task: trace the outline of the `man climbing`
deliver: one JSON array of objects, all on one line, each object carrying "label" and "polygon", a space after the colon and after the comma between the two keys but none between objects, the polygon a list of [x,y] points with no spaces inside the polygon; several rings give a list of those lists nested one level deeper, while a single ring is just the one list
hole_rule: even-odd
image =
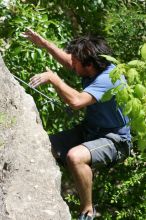
[{"label": "man climbing", "polygon": [[[81,213],[78,219],[81,220],[92,220],[95,216],[94,208],[92,202],[92,167],[105,166],[124,160],[129,155],[131,136],[129,127],[127,126],[128,118],[123,115],[121,109],[117,105],[114,97],[110,100],[105,102],[101,102],[101,98],[106,91],[120,84],[119,80],[113,85],[109,76],[109,73],[116,67],[100,55],[110,55],[110,50],[105,40],[99,36],[85,36],[74,39],[70,42],[65,51],[59,48],[51,42],[49,42],[30,29],[24,33],[25,37],[34,43],[44,48],[60,63],[64,66],[75,71],[77,75],[82,78],[83,91],[80,92],[66,84],[58,75],[49,70],[43,73],[36,75],[30,79],[30,85],[36,87],[45,83],[50,83],[53,85],[57,92],[70,107],[76,110],[86,107],[86,112],[84,120],[81,124],[75,127],[70,130],[61,132],[50,137],[50,139],[55,157],[67,165],[74,179],[75,184],[79,194],[80,200],[80,205]],[[123,75],[121,80],[125,80]]]}]

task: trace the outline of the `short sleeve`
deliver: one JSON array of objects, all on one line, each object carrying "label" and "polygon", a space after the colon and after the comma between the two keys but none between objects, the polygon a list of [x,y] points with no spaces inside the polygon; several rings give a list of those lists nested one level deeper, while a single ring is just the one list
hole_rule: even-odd
[{"label": "short sleeve", "polygon": [[86,87],[83,91],[88,93],[92,95],[97,101],[100,101],[104,93],[108,90],[114,87],[114,85],[112,83],[110,77],[109,79],[109,74],[102,74],[98,76],[97,77],[91,84]]}]

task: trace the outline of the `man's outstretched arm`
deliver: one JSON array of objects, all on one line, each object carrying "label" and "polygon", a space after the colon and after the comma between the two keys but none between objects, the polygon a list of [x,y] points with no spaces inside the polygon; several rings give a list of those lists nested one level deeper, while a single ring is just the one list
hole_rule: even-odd
[{"label": "man's outstretched arm", "polygon": [[96,102],[95,98],[91,95],[85,92],[80,92],[74,89],[68,85],[56,74],[54,74],[50,69],[49,71],[39,74],[36,75],[30,79],[30,84],[32,87],[36,87],[42,84],[51,83],[54,87],[61,98],[63,98],[64,102],[68,104],[71,108],[77,110],[92,104]]},{"label": "man's outstretched arm", "polygon": [[27,29],[27,31],[22,34],[22,36],[28,39],[32,42],[38,46],[39,46],[46,49],[57,61],[65,67],[69,69],[72,69],[72,63],[71,54],[66,53],[65,51],[57,47],[54,43],[50,42],[42,37],[38,34],[32,30],[31,29]]}]

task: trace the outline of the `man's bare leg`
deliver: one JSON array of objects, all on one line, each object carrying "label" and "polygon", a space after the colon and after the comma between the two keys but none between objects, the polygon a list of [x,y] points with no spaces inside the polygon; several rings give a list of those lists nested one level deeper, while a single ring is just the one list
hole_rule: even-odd
[{"label": "man's bare leg", "polygon": [[77,190],[79,194],[81,205],[81,212],[85,213],[87,212],[89,213],[87,214],[92,216],[93,212],[92,201],[92,171],[89,165],[91,161],[91,157],[90,153],[88,149],[82,145],[80,145],[73,148],[68,152],[67,157],[67,164],[71,173],[72,173],[75,183]]}]

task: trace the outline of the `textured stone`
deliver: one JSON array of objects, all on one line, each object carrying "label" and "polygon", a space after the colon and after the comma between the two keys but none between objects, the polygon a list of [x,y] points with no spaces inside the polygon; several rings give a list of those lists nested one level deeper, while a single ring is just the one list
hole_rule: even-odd
[{"label": "textured stone", "polygon": [[1,57],[0,58],[0,219],[5,220],[70,220],[71,218],[68,207],[60,195],[61,173],[51,153],[50,141],[47,134],[43,129],[39,115],[32,97],[25,93],[24,89],[19,84],[8,70],[5,65]]}]

